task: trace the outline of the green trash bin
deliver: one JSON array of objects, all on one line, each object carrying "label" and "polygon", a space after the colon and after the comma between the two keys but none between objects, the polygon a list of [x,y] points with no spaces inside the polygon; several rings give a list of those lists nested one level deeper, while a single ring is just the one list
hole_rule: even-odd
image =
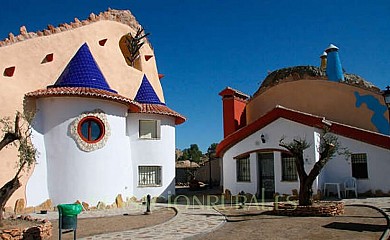
[{"label": "green trash bin", "polygon": [[59,239],[61,239],[63,229],[73,231],[74,233],[74,239],[76,239],[77,219],[77,215],[82,211],[82,207],[81,204],[61,204],[57,206],[59,214]]}]

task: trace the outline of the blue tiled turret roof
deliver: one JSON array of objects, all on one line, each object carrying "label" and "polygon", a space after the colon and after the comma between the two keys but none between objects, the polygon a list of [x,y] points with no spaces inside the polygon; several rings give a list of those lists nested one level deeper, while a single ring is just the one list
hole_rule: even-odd
[{"label": "blue tiled turret roof", "polygon": [[142,80],[142,81],[135,98],[134,100],[140,103],[144,103],[155,104],[165,105],[165,104],[161,102],[153,88],[146,76],[145,74]]},{"label": "blue tiled turret roof", "polygon": [[104,90],[115,93],[118,93],[110,88],[101,71],[90,51],[88,46],[85,42],[70,61],[60,76],[52,87],[82,87],[99,89]]}]

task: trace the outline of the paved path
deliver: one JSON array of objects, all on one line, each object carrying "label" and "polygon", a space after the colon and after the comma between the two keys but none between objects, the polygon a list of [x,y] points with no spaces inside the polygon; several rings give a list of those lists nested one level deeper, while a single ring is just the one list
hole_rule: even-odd
[{"label": "paved path", "polygon": [[[154,226],[139,229],[135,229],[122,232],[110,233],[83,238],[82,239],[138,239],[167,239],[171,240],[178,239],[183,239],[200,234],[207,233],[213,231],[225,223],[225,217],[210,207],[201,205],[193,206],[166,204],[156,204],[152,206],[152,211],[164,207],[172,207],[176,209],[178,213],[175,217],[164,223]],[[118,209],[111,209],[103,211],[94,211],[82,212],[79,216],[79,218],[98,217],[121,215],[125,213],[131,214],[136,213],[141,213],[145,211],[145,206],[138,205],[134,205],[130,207]],[[347,204],[363,204],[378,207],[390,215],[390,197],[380,197],[377,198],[342,199]],[[58,213],[54,212],[49,212],[45,217],[52,220],[58,219]],[[42,217],[42,215],[36,213],[35,217]]]},{"label": "paved path", "polygon": [[[177,211],[177,215],[165,223],[149,227],[119,232],[110,233],[83,238],[80,239],[129,239],[168,239],[172,240],[177,239],[182,239],[188,237],[213,231],[224,223],[225,223],[225,217],[221,214],[213,209],[209,206],[196,205],[185,206],[187,205],[169,204],[152,204],[152,212],[165,207],[172,207]],[[78,218],[103,217],[127,214],[142,214],[145,210],[145,205],[135,204],[129,207],[105,210],[103,211],[84,211],[78,215]],[[58,212],[49,212],[43,216],[50,220],[58,220]],[[31,214],[33,217],[42,218],[43,214]]]},{"label": "paved path", "polygon": [[[173,218],[166,222],[155,226],[114,233],[110,233],[83,238],[84,239],[157,239],[181,239],[199,234],[210,232],[214,230],[225,222],[225,217],[221,214],[211,208],[212,207],[202,206],[189,207],[182,205],[168,205],[177,209],[177,215]],[[162,207],[159,205],[155,207]]]}]

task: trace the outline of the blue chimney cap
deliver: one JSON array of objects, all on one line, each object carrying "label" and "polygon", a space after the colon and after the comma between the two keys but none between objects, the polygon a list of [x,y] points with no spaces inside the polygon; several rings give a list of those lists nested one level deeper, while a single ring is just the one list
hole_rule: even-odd
[{"label": "blue chimney cap", "polygon": [[140,103],[156,104],[165,105],[165,104],[161,102],[153,88],[146,76],[147,75],[144,75],[142,81],[135,98],[134,100]]},{"label": "blue chimney cap", "polygon": [[57,87],[82,87],[99,89],[104,90],[115,93],[117,93],[117,91],[111,89],[108,84],[103,75],[100,69],[92,55],[87,44],[85,42],[79,49],[70,61],[62,73],[57,80],[54,85],[50,86],[50,88]]}]

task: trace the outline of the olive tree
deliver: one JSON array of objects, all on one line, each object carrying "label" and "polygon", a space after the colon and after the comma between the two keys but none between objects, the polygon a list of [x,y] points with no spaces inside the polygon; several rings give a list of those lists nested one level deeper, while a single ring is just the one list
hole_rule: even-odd
[{"label": "olive tree", "polygon": [[3,214],[4,208],[7,202],[12,195],[21,185],[20,180],[21,174],[25,169],[29,170],[30,168],[36,161],[37,150],[33,145],[31,141],[31,128],[30,124],[32,119],[32,114],[22,114],[18,111],[13,121],[7,117],[0,119],[0,123],[3,136],[0,142],[0,151],[7,147],[16,147],[18,150],[18,158],[16,166],[16,173],[13,178],[0,188],[0,226],[4,225],[3,224]]},{"label": "olive tree", "polygon": [[341,147],[339,142],[337,136],[330,133],[328,128],[325,128],[323,132],[320,137],[320,142],[319,146],[317,150],[319,154],[319,159],[314,165],[312,169],[307,173],[304,166],[304,162],[303,151],[311,146],[305,139],[294,139],[290,142],[286,143],[283,137],[280,141],[279,145],[287,149],[295,159],[295,162],[300,184],[298,197],[299,201],[299,205],[304,206],[312,205],[313,201],[312,197],[313,193],[312,189],[313,183],[324,167],[329,161],[336,153],[346,155],[348,154],[348,150]]}]

